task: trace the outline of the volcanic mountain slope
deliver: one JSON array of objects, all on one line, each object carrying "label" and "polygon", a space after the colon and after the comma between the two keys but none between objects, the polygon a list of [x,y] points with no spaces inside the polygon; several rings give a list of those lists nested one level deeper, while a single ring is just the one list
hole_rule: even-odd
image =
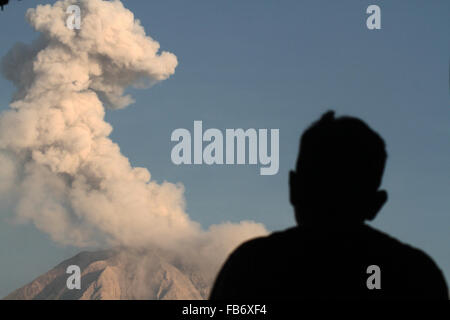
[{"label": "volcanic mountain slope", "polygon": [[[209,287],[201,276],[196,273],[170,263],[161,255],[155,252],[140,254],[117,250],[107,250],[92,252],[83,252],[61,263],[46,273],[40,276],[30,283],[8,295],[4,299],[11,300],[26,299],[45,300],[49,299],[60,300],[99,300],[122,299],[142,299],[165,300],[182,299],[191,300],[208,298]],[[66,272],[68,265],[76,265],[80,267],[81,273],[81,289],[75,289],[69,290],[66,283],[69,276]]]}]

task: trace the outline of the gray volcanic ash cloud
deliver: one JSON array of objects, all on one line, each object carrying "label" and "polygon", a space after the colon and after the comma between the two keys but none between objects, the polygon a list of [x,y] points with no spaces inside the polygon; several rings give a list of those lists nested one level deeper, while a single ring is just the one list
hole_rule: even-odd
[{"label": "gray volcanic ash cloud", "polygon": [[[123,92],[128,86],[152,85],[174,74],[177,63],[176,55],[159,49],[159,43],[147,35],[140,23],[128,9],[124,8],[121,2],[96,0],[74,1],[66,0],[50,5],[40,5],[28,11],[26,17],[31,26],[42,34],[32,45],[20,44],[14,46],[2,60],[2,74],[17,87],[10,108],[0,116],[0,193],[12,202],[17,220],[32,223],[58,243],[82,247],[86,246],[157,247],[172,252],[177,258],[206,266],[212,275],[230,251],[243,240],[267,233],[263,224],[247,221],[214,225],[204,231],[198,223],[191,220],[185,211],[183,185],[165,182],[161,184],[152,181],[149,171],[144,168],[132,167],[117,145],[109,137],[113,127],[104,120],[105,108],[124,108],[134,101]],[[82,23],[80,31],[66,28],[66,7],[76,3],[81,7]]]}]

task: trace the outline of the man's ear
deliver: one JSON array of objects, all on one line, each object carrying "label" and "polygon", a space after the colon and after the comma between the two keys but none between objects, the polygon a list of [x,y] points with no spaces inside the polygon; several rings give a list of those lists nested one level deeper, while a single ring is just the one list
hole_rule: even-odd
[{"label": "man's ear", "polygon": [[289,173],[289,183],[290,199],[290,203],[295,207],[297,202],[298,188],[298,177],[296,172],[292,170]]},{"label": "man's ear", "polygon": [[384,190],[381,190],[377,191],[374,197],[371,208],[370,208],[367,216],[366,219],[370,221],[374,219],[385,203],[387,202],[388,196],[387,192]]}]

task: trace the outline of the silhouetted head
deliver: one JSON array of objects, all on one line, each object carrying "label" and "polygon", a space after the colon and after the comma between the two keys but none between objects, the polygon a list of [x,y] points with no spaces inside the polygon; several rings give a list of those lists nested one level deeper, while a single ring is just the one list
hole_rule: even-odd
[{"label": "silhouetted head", "polygon": [[387,200],[387,193],[383,190],[379,190],[387,156],[383,139],[362,121],[352,117],[341,117],[335,118],[333,111],[329,111],[307,129],[303,134],[300,141],[300,149],[295,172],[290,171],[290,200],[295,209],[297,223],[301,225],[347,225],[360,224],[366,220],[372,220]]}]

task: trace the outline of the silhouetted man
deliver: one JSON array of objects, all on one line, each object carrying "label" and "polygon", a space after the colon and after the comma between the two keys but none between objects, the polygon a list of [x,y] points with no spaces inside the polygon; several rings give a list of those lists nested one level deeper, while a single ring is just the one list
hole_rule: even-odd
[{"label": "silhouetted man", "polygon": [[248,241],[233,252],[224,265],[217,278],[210,299],[295,299],[310,298],[333,299],[346,298],[369,299],[448,299],[448,290],[442,273],[430,257],[423,252],[399,241],[365,224],[365,220],[372,220],[387,200],[387,191],[379,190],[387,156],[383,139],[359,119],[348,117],[334,118],[334,112],[328,112],[303,133],[295,172],[290,172],[290,200],[295,210],[295,215],[298,226],[284,231]]},{"label": "silhouetted man", "polygon": [[0,0],[0,6],[2,12],[3,10],[3,6],[9,3],[9,0]]}]

